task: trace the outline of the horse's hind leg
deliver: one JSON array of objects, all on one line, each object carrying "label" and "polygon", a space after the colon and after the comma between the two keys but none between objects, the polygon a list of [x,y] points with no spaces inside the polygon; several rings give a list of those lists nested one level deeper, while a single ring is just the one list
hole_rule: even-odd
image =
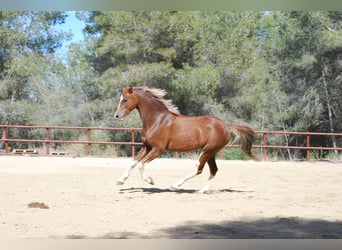
[{"label": "horse's hind leg", "polygon": [[214,178],[216,174],[218,169],[216,163],[215,159],[215,155],[207,161],[210,168],[210,175],[208,180],[205,186],[200,190],[199,191],[200,193],[204,193],[209,191],[209,188],[212,183]]},{"label": "horse's hind leg", "polygon": [[176,190],[180,188],[186,181],[198,175],[199,174],[198,169],[198,168],[200,165],[199,161],[196,165],[196,166],[192,172],[185,177],[175,183],[170,187],[172,190]]},{"label": "horse's hind leg", "polygon": [[180,186],[190,179],[202,173],[203,169],[204,166],[208,159],[212,155],[207,152],[202,152],[200,155],[199,160],[196,165],[196,166],[192,172],[185,177],[178,181],[174,184],[171,187],[172,190],[176,190],[180,188]]}]

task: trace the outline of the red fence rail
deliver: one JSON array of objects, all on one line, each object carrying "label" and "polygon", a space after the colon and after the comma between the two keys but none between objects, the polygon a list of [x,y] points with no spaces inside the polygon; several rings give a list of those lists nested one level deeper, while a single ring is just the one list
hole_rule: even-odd
[{"label": "red fence rail", "polygon": [[[276,131],[257,131],[257,133],[262,135],[262,145],[253,145],[254,148],[262,148],[263,150],[263,157],[266,161],[268,153],[268,149],[299,149],[306,150],[306,160],[310,160],[311,156],[310,155],[310,151],[314,150],[318,150],[320,151],[325,150],[332,151],[342,151],[342,147],[317,147],[311,146],[311,137],[314,136],[327,136],[331,137],[333,136],[337,137],[342,136],[342,133],[331,133],[309,132],[296,132]],[[306,140],[306,146],[299,146],[279,145],[268,145],[267,142],[267,135],[272,135],[270,134],[291,135],[301,135],[305,136]]]},{"label": "red fence rail", "polygon": [[[4,143],[4,150],[5,154],[9,154],[9,143],[13,142],[34,143],[45,143],[46,154],[50,155],[50,145],[54,143],[63,144],[82,144],[87,145],[87,154],[92,155],[92,144],[113,145],[126,145],[131,146],[131,153],[134,157],[136,147],[143,144],[140,142],[136,142],[136,132],[141,132],[141,128],[117,128],[95,127],[83,127],[61,126],[31,126],[9,125],[0,125],[0,129],[2,129],[2,137],[0,141]],[[306,132],[297,132],[275,131],[256,131],[256,133],[261,135],[262,138],[259,145],[255,144],[252,148],[261,148],[262,150],[263,159],[267,160],[269,149],[295,149],[306,150],[306,160],[310,160],[310,152],[313,150],[327,150],[342,151],[342,147],[317,147],[311,146],[311,136],[333,136],[337,137],[342,136],[342,133],[328,133]],[[131,141],[127,142],[119,142],[97,141],[92,140],[92,132],[97,130],[114,131],[126,131],[131,133]],[[306,146],[275,145],[269,145],[267,136],[272,134],[289,135],[301,135],[305,136]],[[50,139],[50,134],[52,130],[80,130],[87,131],[87,140],[82,141],[62,140],[56,140]],[[41,129],[45,130],[45,139],[27,139],[9,138],[9,129]],[[226,148],[234,148],[239,147],[239,145],[227,145]],[[222,159],[222,149],[219,154],[219,158]],[[178,153],[176,153],[176,157],[178,157]]]},{"label": "red fence rail", "polygon": [[[94,127],[84,127],[62,126],[32,126],[10,125],[0,125],[0,129],[3,129],[3,137],[0,141],[3,141],[5,145],[5,154],[9,154],[9,143],[12,142],[37,143],[45,143],[46,154],[49,155],[50,153],[50,146],[52,143],[65,144],[82,144],[87,145],[87,154],[90,155],[92,154],[92,144],[113,145],[130,145],[133,157],[135,154],[135,147],[143,144],[135,141],[135,131],[141,131],[141,128],[116,128]],[[92,141],[92,132],[97,130],[116,131],[127,131],[131,133],[131,142],[119,142],[97,141]],[[68,140],[56,140],[50,139],[50,134],[52,130],[80,130],[87,131],[87,140],[83,141],[77,140],[78,141]],[[45,139],[13,139],[9,138],[9,130],[14,128],[19,129],[45,129]]]}]

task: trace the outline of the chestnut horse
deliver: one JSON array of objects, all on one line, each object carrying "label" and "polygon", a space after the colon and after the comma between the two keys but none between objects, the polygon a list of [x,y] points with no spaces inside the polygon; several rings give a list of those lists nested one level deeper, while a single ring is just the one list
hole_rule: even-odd
[{"label": "chestnut horse", "polygon": [[164,99],[166,91],[159,89],[144,87],[125,87],[122,92],[119,105],[114,117],[119,120],[123,120],[132,110],[137,109],[143,124],[142,133],[142,140],[143,146],[135,158],[133,163],[124,173],[116,183],[121,186],[129,176],[132,170],[138,165],[143,180],[153,185],[154,183],[153,179],[145,174],[144,169],[146,164],[163,154],[166,150],[180,152],[184,152],[193,151],[199,148],[202,149],[194,171],[170,187],[174,190],[178,189],[186,181],[202,173],[205,163],[208,163],[210,170],[210,176],[205,186],[199,192],[207,192],[218,170],[215,160],[216,153],[226,145],[230,139],[230,133],[235,134],[240,139],[241,149],[246,155],[256,160],[256,158],[251,151],[252,144],[255,138],[255,133],[250,127],[238,125],[228,124],[218,118],[210,116],[204,116],[194,117],[181,115],[176,107],[172,104],[171,100]]}]

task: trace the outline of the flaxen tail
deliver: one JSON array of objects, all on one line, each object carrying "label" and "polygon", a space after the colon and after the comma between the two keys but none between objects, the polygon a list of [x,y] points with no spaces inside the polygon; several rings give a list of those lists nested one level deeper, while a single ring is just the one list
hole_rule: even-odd
[{"label": "flaxen tail", "polygon": [[241,125],[227,124],[227,125],[229,129],[236,137],[233,143],[236,141],[239,141],[241,145],[241,149],[243,153],[244,153],[251,158],[255,160],[259,160],[257,157],[253,155],[251,151],[253,142],[255,141],[256,135],[255,131],[251,128],[247,126]]}]

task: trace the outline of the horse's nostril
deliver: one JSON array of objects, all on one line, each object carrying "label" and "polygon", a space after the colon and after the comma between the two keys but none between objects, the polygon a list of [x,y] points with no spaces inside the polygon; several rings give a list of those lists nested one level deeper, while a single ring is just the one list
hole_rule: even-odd
[{"label": "horse's nostril", "polygon": [[120,115],[116,113],[114,116],[115,119],[120,120]]}]

